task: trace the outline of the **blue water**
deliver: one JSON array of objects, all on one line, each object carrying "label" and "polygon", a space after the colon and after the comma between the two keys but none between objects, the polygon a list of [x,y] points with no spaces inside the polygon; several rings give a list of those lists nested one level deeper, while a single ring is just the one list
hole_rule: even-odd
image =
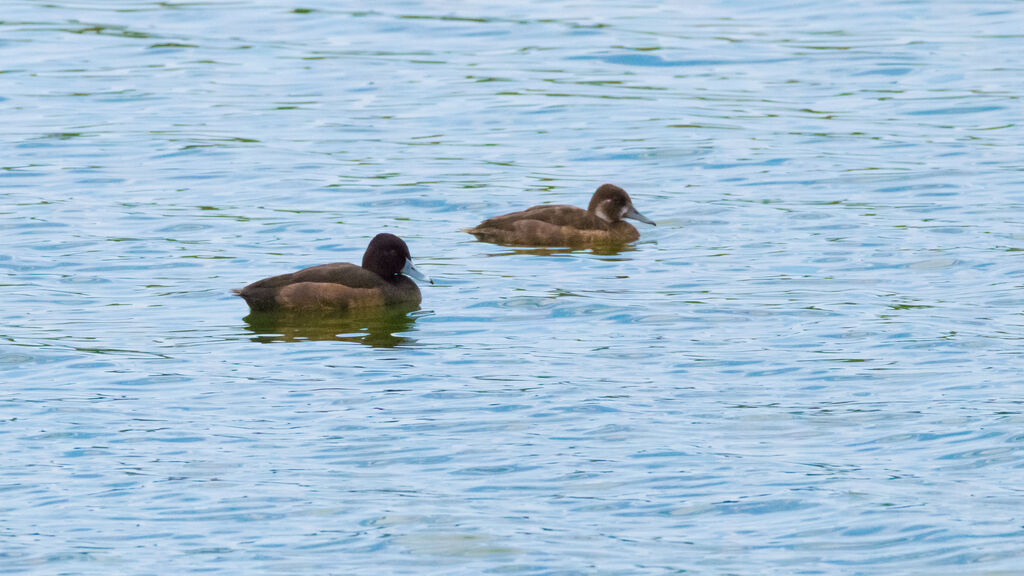
[{"label": "blue water", "polygon": [[[0,9],[0,471],[0,574],[664,574],[1020,574],[1024,563],[1024,103],[1024,6],[1019,2],[783,2],[635,3],[387,1],[356,7],[326,1],[166,2],[75,0],[12,0]],[[229,289],[311,264],[359,260],[370,237],[383,230],[402,236],[435,286],[424,286],[422,309],[396,318],[256,323]],[[642,240],[622,252],[514,249],[480,243],[458,230],[491,216],[539,203],[584,204],[603,181],[622,185],[657,228],[639,224]]]}]

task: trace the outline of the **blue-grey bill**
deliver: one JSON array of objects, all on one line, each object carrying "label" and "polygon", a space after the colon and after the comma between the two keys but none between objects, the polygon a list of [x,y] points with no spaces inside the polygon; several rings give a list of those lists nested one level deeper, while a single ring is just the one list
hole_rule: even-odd
[{"label": "blue-grey bill", "polygon": [[631,205],[630,205],[623,217],[627,218],[631,218],[648,224],[657,226],[655,222],[649,219],[640,213]]},{"label": "blue-grey bill", "polygon": [[415,280],[432,284],[434,283],[429,277],[421,272],[415,267],[410,259],[406,259],[405,264],[401,272],[403,274]]}]

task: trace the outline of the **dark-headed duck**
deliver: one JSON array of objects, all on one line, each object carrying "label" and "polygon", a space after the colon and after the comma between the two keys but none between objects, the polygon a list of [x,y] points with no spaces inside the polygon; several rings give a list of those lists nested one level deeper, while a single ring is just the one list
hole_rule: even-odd
[{"label": "dark-headed duck", "polygon": [[315,266],[291,273],[260,280],[234,292],[243,298],[253,312],[265,312],[277,310],[342,310],[401,305],[418,305],[421,301],[420,289],[409,277],[433,283],[413,266],[409,250],[405,242],[393,234],[381,233],[374,237],[365,251],[361,266],[349,263],[334,263]]},{"label": "dark-headed duck", "polygon": [[604,184],[595,191],[587,210],[567,205],[542,205],[485,220],[476,227],[464,230],[483,241],[511,245],[548,246],[588,246],[604,244],[623,244],[637,240],[640,234],[631,224],[624,222],[622,218],[632,218],[652,225],[656,224],[638,212],[626,191],[612,184]]}]

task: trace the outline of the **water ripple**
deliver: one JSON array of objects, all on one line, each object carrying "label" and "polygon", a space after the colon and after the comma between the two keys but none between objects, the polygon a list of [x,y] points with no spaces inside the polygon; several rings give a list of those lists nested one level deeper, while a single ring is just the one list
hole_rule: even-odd
[{"label": "water ripple", "polygon": [[[3,525],[0,573],[307,573],[525,573],[773,573],[1018,572],[1022,491],[1012,483],[1024,461],[1019,377],[1022,317],[1019,149],[1021,69],[1015,4],[858,3],[621,4],[384,4],[368,9],[274,3],[38,3],[18,0],[7,4],[0,27],[5,128],[0,217],[3,323],[0,335]],[[332,318],[252,315],[229,290],[266,276],[328,261],[359,262],[368,239],[381,230],[399,234],[437,284],[424,287],[421,309],[381,316]],[[641,226],[642,240],[620,251],[492,247],[458,231],[487,217],[543,202],[585,206],[596,184],[622,184],[658,227]]]}]

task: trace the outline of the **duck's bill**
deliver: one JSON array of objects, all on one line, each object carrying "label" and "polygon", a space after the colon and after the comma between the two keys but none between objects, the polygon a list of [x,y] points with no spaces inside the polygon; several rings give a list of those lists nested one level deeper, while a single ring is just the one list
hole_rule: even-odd
[{"label": "duck's bill", "polygon": [[433,284],[433,281],[426,275],[421,272],[415,267],[410,259],[406,259],[405,264],[401,272],[402,274],[419,281]]},{"label": "duck's bill", "polygon": [[649,219],[640,213],[631,205],[630,205],[627,210],[623,217],[628,218],[634,219],[648,224],[656,226],[655,222]]}]

